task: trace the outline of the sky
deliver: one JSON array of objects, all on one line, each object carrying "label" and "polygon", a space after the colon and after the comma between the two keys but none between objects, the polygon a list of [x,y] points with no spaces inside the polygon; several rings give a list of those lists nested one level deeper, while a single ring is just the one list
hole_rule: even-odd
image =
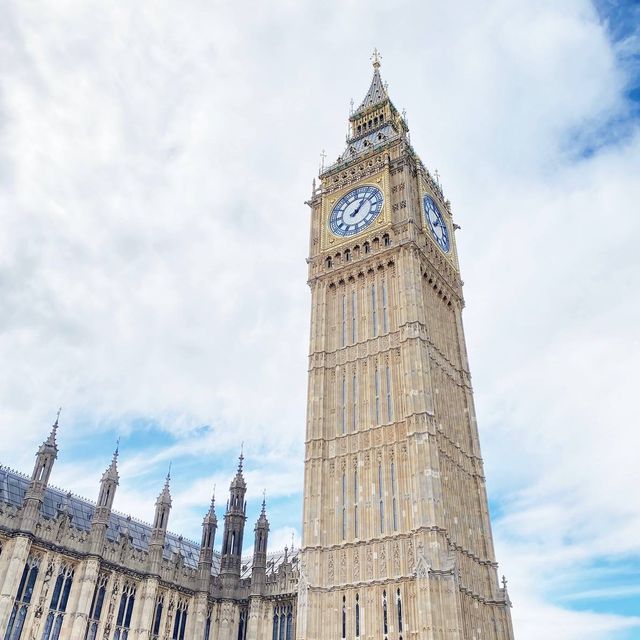
[{"label": "sky", "polygon": [[371,81],[371,50],[382,51],[382,74],[396,107],[406,110],[413,145],[431,172],[437,169],[456,221],[466,306],[464,316],[500,573],[507,576],[517,640],[623,640],[640,638],[640,436],[635,404],[640,384],[640,251],[640,3],[609,0],[524,0],[387,2],[359,1],[239,3],[193,0],[152,2],[0,0],[0,457],[0,463],[27,472],[61,405],[58,457],[51,483],[92,499],[119,437],[121,478],[114,507],[148,521],[171,461],[173,507],[168,528],[196,540],[215,484],[218,503],[223,505],[243,442],[251,526],[266,488],[272,548],[299,543],[310,296],[306,286],[309,212],[305,204],[324,149],[329,163],[343,151],[350,100],[361,101]]}]

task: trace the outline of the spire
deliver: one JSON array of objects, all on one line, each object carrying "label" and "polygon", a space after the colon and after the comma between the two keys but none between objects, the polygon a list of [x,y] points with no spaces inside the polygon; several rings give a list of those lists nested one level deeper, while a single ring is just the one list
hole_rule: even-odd
[{"label": "spire", "polygon": [[243,476],[244,455],[243,454],[243,442],[241,448],[236,476],[234,478],[229,489],[233,490],[237,488],[246,489],[246,483]]},{"label": "spire", "polygon": [[386,100],[388,96],[385,84],[382,81],[379,70],[381,63],[381,57],[377,49],[374,49],[372,60],[374,71],[373,77],[368,91],[359,107],[355,111],[352,117],[369,108]]},{"label": "spire", "polygon": [[171,506],[170,484],[171,474],[171,463],[170,463],[168,472],[165,481],[164,486],[157,500],[156,504],[158,505],[162,504],[166,505]]},{"label": "spire", "polygon": [[217,518],[215,508],[215,484],[214,488],[209,509],[205,517],[205,522],[213,522],[217,523]]},{"label": "spire", "polygon": [[42,447],[51,448],[57,451],[57,444],[56,440],[57,432],[59,424],[59,418],[61,411],[61,406],[57,412],[55,422],[53,423],[51,431],[48,437],[43,444]]},{"label": "spire", "polygon": [[257,527],[264,527],[269,525],[266,514],[266,490],[263,490],[263,499],[261,507],[261,511],[256,524]]},{"label": "spire", "polygon": [[110,465],[105,471],[102,477],[102,481],[113,480],[117,485],[119,481],[119,476],[117,468],[117,462],[119,454],[119,439],[118,439],[116,447],[114,451]]}]

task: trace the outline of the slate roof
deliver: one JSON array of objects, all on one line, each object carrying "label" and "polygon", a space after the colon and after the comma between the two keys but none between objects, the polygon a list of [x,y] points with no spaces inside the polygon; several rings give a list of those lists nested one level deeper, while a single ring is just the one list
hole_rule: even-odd
[{"label": "slate roof", "polygon": [[[65,493],[59,489],[50,486],[46,488],[42,510],[44,518],[55,519],[60,512],[66,512],[71,518],[72,526],[80,530],[89,531],[91,527],[91,521],[96,507],[91,501],[69,493]],[[119,541],[120,534],[129,535],[133,548],[147,552],[152,530],[152,525],[112,510],[107,530],[107,539],[113,542]],[[0,502],[18,508],[22,506],[30,481],[30,477],[0,465]],[[174,552],[184,557],[184,565],[192,569],[197,568],[200,549],[200,545],[193,541],[167,531],[163,555],[168,561]],[[276,571],[284,559],[284,553],[280,551],[267,554],[267,572]],[[242,578],[250,577],[252,557],[250,554],[242,558],[243,567]],[[214,551],[212,574],[217,576],[220,571],[220,552]],[[289,561],[297,562],[297,551],[288,555]]]},{"label": "slate roof", "polygon": [[368,91],[364,99],[352,116],[356,116],[361,112],[387,99],[387,93],[381,78],[378,67],[374,68],[374,74]]}]

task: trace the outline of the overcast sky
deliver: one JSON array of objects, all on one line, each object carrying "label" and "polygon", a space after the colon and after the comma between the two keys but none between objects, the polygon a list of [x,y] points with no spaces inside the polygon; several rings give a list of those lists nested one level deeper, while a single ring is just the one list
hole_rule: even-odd
[{"label": "overcast sky", "polygon": [[637,1],[537,0],[368,2],[361,1],[229,3],[209,0],[0,2],[0,462],[29,473],[35,449],[47,434],[59,405],[63,406],[54,484],[93,499],[117,438],[121,438],[121,481],[115,501],[117,509],[149,520],[169,462],[173,461],[171,529],[196,539],[214,484],[222,504],[244,440],[251,525],[266,487],[274,548],[299,540],[309,312],[306,266],[309,214],[305,204],[324,147],[331,162],[343,149],[350,98],[360,102],[370,84],[372,47],[382,51],[382,74],[396,107],[407,110],[413,145],[431,171],[438,170],[456,220],[466,302],[465,320],[500,571],[508,577],[517,640],[615,640],[640,637],[640,436],[637,416],[640,308],[640,10]]}]

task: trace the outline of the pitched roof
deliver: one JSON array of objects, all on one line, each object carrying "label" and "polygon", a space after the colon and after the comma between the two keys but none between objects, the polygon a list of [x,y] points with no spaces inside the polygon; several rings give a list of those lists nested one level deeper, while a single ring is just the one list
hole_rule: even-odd
[{"label": "pitched roof", "polygon": [[354,115],[384,101],[388,97],[387,94],[386,89],[381,79],[379,67],[374,65],[374,74],[368,91],[363,101],[354,113]]}]

